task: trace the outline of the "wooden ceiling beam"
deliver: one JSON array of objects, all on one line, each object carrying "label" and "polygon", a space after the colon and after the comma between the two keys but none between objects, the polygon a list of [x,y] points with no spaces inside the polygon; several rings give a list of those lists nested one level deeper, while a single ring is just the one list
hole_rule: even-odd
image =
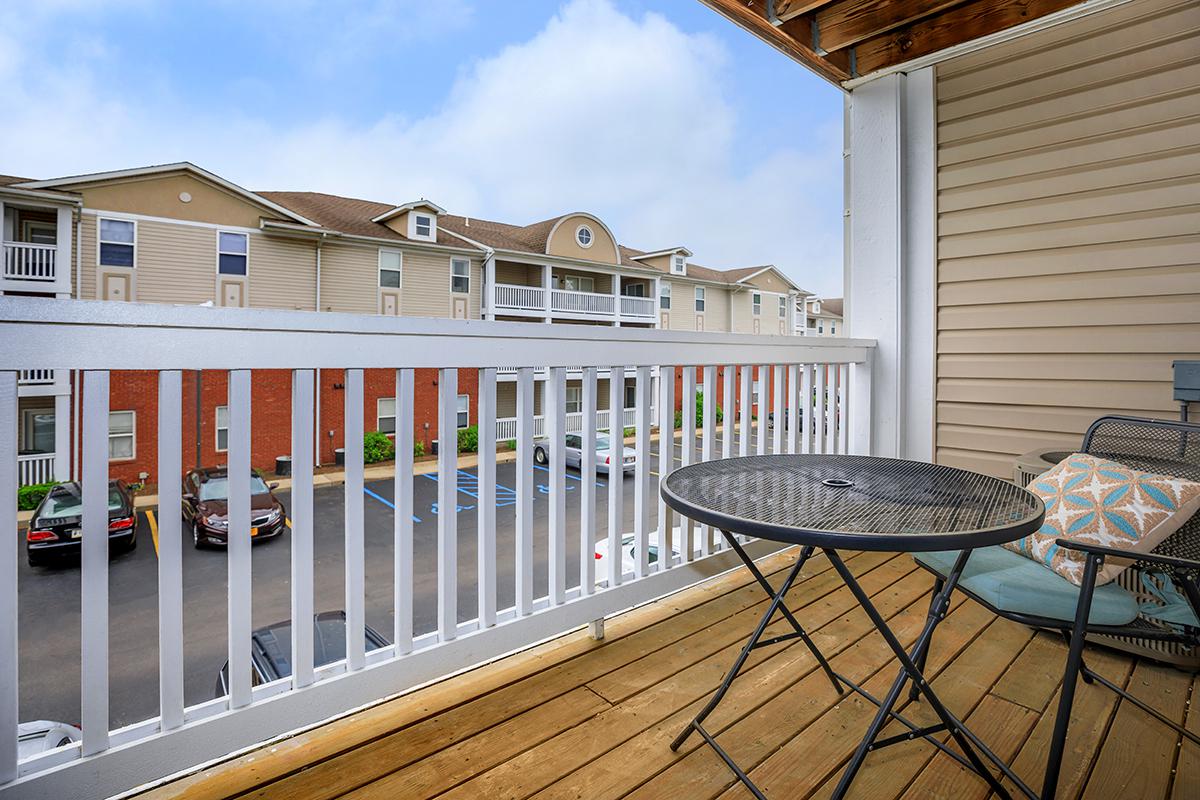
[{"label": "wooden ceiling beam", "polygon": [[863,41],[854,47],[857,74],[864,75],[918,58],[1016,26],[1078,4],[1082,0],[972,0],[967,3],[906,25],[884,34]]},{"label": "wooden ceiling beam", "polygon": [[809,17],[796,17],[777,26],[767,21],[765,0],[700,0],[707,6],[749,32],[762,39],[790,57],[809,67],[837,85],[851,77],[848,56],[845,52],[834,53],[827,57],[819,56],[812,47],[812,31]]},{"label": "wooden ceiling beam", "polygon": [[836,51],[963,3],[965,0],[840,0],[817,11],[815,17],[818,34],[816,44],[822,51]]},{"label": "wooden ceiling beam", "polygon": [[831,2],[831,0],[776,0],[775,12],[780,21],[787,21],[809,13]]}]

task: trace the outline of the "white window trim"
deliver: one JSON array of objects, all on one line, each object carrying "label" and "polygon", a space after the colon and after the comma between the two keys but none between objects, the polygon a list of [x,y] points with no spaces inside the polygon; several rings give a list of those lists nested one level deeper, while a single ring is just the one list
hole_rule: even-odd
[{"label": "white window trim", "polygon": [[[667,282],[660,283],[659,296],[659,306],[660,310],[671,311],[672,293],[671,284]],[[665,297],[666,303],[665,307],[661,302]]]},{"label": "white window trim", "polygon": [[781,319],[785,319],[787,315],[787,296],[783,295],[779,295],[779,316]]},{"label": "white window trim", "polygon": [[[249,235],[241,231],[220,228],[215,231],[216,239],[216,251],[214,267],[217,275],[222,278],[231,279],[243,278],[248,280],[250,275],[250,239]],[[246,251],[244,254],[231,252],[225,253],[231,255],[245,256],[246,261],[246,270],[244,274],[240,275],[232,273],[228,274],[220,272],[220,256],[225,252],[221,250],[220,238],[222,234],[227,234],[240,236],[244,238],[246,243]]]},{"label": "white window trim", "polygon": [[[594,277],[577,275],[567,275],[562,277],[563,289],[569,291],[573,291],[589,293],[595,293],[595,281]],[[571,289],[567,286],[567,282],[572,280],[578,283],[577,288]],[[585,282],[588,288],[584,288]]]},{"label": "white window trim", "polygon": [[[48,413],[55,416],[55,427],[59,424],[54,406],[44,406],[42,407],[26,408],[22,409],[22,434],[19,447],[23,449],[33,450],[34,434],[34,425],[33,418],[39,415]],[[46,451],[34,451],[53,453],[53,449]]]},{"label": "white window trim", "polygon": [[[456,398],[456,424],[457,430],[463,430],[470,427],[470,394],[459,394]],[[466,421],[466,425],[458,425],[458,415],[464,413],[458,406],[458,401],[466,399],[465,407]]]},{"label": "white window trim", "polygon": [[220,410],[225,409],[228,416],[228,405],[219,405],[214,408],[214,450],[219,453],[224,452],[228,452],[228,446],[225,448],[221,448],[219,434],[221,430],[226,430],[226,444],[228,445],[228,424],[224,428],[220,424]]},{"label": "white window trim", "polygon": [[[396,416],[395,397],[379,397],[376,403],[376,431],[381,432],[390,437],[394,437],[396,429]],[[390,433],[382,431],[381,420],[390,418],[393,422],[393,429]],[[388,415],[381,414],[382,409],[380,404],[385,401],[392,401],[392,414]]]},{"label": "white window trim", "polygon": [[[112,216],[97,216],[96,221],[96,266],[113,269],[136,269],[138,262],[138,220]],[[113,265],[105,265],[101,263],[101,244],[106,243],[125,246],[129,243],[119,242],[105,242],[102,238],[102,221],[128,222],[133,224],[133,264],[129,268]]]},{"label": "white window trim", "polygon": [[[57,227],[56,223],[33,219],[22,220],[20,231],[23,241],[32,243],[33,229],[42,229],[49,230],[57,243]],[[136,241],[136,232],[135,234],[135,243]]]},{"label": "white window trim", "polygon": [[[596,241],[596,237],[594,229],[589,224],[580,224],[575,231],[575,243],[585,249],[590,249]],[[580,231],[587,230],[589,237],[588,241],[586,244],[580,241]]]},{"label": "white window trim", "polygon": [[671,266],[671,273],[678,275],[686,275],[686,259],[682,256],[677,255],[672,257]]},{"label": "white window trim", "polygon": [[[565,391],[564,404],[566,413],[582,413],[582,386],[566,386]],[[579,406],[575,412],[571,411],[572,405]]]},{"label": "white window trim", "polygon": [[[404,267],[403,251],[392,248],[379,248],[377,258],[377,282],[380,289],[399,289],[403,287],[403,265]],[[390,272],[397,272],[399,275],[399,281],[400,285],[396,287],[385,287],[382,283],[382,272],[386,270]],[[399,268],[384,267],[382,264],[382,258],[385,253],[395,253],[400,259],[400,264]]]},{"label": "white window trim", "polygon": [[[471,261],[468,257],[456,256],[452,256],[450,262],[451,267],[449,280],[450,290],[451,294],[464,295],[470,295],[471,269]],[[463,278],[467,281],[465,290],[459,291],[454,288],[454,283],[456,275],[454,270],[456,262],[465,262],[467,266],[466,274],[458,276]]]},{"label": "white window trim", "polygon": [[[407,218],[408,222],[408,238],[418,241],[432,242],[436,241],[437,235],[437,215],[430,212],[418,212],[414,210],[408,212]],[[427,235],[417,233],[417,217],[424,217],[429,219],[430,225],[430,233]]]},{"label": "white window trim", "polygon": [[757,316],[761,316],[762,306],[762,292],[753,292],[751,295],[752,315]]},{"label": "white window trim", "polygon": [[[117,458],[109,457],[109,463],[135,461],[137,457],[137,412],[133,410],[118,409],[109,411],[110,420],[109,441],[109,453],[111,453],[111,442],[114,436],[126,437],[127,435],[131,440],[131,455],[126,458]],[[111,429],[111,416],[114,414],[123,414],[126,413],[130,414],[132,419],[131,431],[127,434],[123,433],[114,435]]]},{"label": "white window trim", "polygon": [[706,306],[706,291],[705,287],[697,286],[694,292],[694,307],[696,313],[704,313]]}]

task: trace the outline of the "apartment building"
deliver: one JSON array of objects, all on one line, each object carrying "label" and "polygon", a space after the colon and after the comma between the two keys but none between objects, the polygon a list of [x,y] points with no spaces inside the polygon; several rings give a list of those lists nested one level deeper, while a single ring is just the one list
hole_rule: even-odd
[{"label": "apartment building", "polygon": [[[4,244],[0,292],[93,300],[301,310],[337,313],[644,327],[790,335],[806,330],[805,293],[772,265],[719,271],[694,264],[686,247],[644,251],[622,245],[601,218],[579,211],[523,226],[453,215],[426,198],[392,204],[311,192],[251,191],[187,162],[42,180],[0,176],[0,239]],[[20,375],[20,478],[23,484],[71,477],[77,457],[78,404],[74,376],[50,369]],[[113,373],[110,424],[111,473],[133,481],[154,470],[148,455],[156,451],[156,388],[147,374]],[[223,462],[227,432],[225,373],[204,371],[204,353],[196,353],[196,371],[184,374],[184,461],[207,464]],[[254,372],[253,464],[269,469],[290,447],[290,377],[286,370]],[[318,461],[331,464],[343,442],[344,385],[340,369],[320,374],[315,436]],[[366,429],[390,433],[395,427],[394,372],[367,371],[364,389]],[[437,375],[416,375],[416,437],[429,451],[438,437],[436,412]],[[502,440],[515,434],[516,370],[499,374],[497,433]],[[475,423],[477,378],[466,370],[459,377],[458,427]],[[567,386],[568,412],[581,403],[578,375]],[[599,376],[602,423],[608,409],[608,374]],[[540,414],[542,391],[535,392],[535,414]],[[631,374],[625,406],[633,406]]]},{"label": "apartment building", "polygon": [[811,296],[806,299],[806,335],[813,336],[831,336],[844,335],[843,310],[843,298],[822,298]]}]

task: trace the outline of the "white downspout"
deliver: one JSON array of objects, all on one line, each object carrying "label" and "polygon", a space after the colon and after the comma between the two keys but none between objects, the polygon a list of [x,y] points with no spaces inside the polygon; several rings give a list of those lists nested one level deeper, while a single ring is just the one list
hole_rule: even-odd
[{"label": "white downspout", "polygon": [[[73,369],[72,374],[73,416],[71,428],[70,446],[71,450],[70,461],[70,468],[73,479],[77,481],[81,480],[81,472],[78,454],[78,437],[81,427],[81,372]],[[82,256],[82,212],[75,224],[75,259],[76,281],[72,296],[76,299],[82,299],[82,279],[83,275]]]},{"label": "white downspout", "polygon": [[[321,381],[321,369],[317,367],[315,371],[314,420],[314,460],[315,466],[321,466],[321,444],[322,440],[321,433],[322,428],[321,419],[321,397],[320,393]],[[321,253],[326,234],[322,233],[316,243],[315,264],[315,311],[319,313],[321,309]]]}]

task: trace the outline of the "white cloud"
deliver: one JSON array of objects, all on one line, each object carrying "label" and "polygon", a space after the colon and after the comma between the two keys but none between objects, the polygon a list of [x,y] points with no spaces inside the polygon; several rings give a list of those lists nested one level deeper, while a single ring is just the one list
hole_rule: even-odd
[{"label": "white cloud", "polygon": [[[0,60],[0,104],[11,111],[0,135],[1,168],[41,177],[188,159],[252,189],[314,189],[399,203],[423,195],[456,212],[526,224],[567,210],[590,210],[604,218],[624,243],[647,249],[682,244],[694,250],[696,262],[721,268],[775,262],[805,287],[825,294],[841,292],[840,119],[824,130],[798,131],[783,145],[754,159],[738,151],[739,120],[730,100],[729,55],[713,37],[684,33],[658,14],[627,17],[605,0],[572,0],[533,38],[466,65],[439,109],[418,119],[384,109],[371,125],[339,119],[332,104],[312,97],[313,116],[306,124],[283,126],[249,112],[237,117],[194,106],[166,85],[152,84],[134,94],[98,81],[105,50],[100,44],[65,61],[47,60],[26,49]],[[397,80],[394,109],[404,109],[404,82]],[[22,32],[12,29],[0,37],[0,51]]]}]

